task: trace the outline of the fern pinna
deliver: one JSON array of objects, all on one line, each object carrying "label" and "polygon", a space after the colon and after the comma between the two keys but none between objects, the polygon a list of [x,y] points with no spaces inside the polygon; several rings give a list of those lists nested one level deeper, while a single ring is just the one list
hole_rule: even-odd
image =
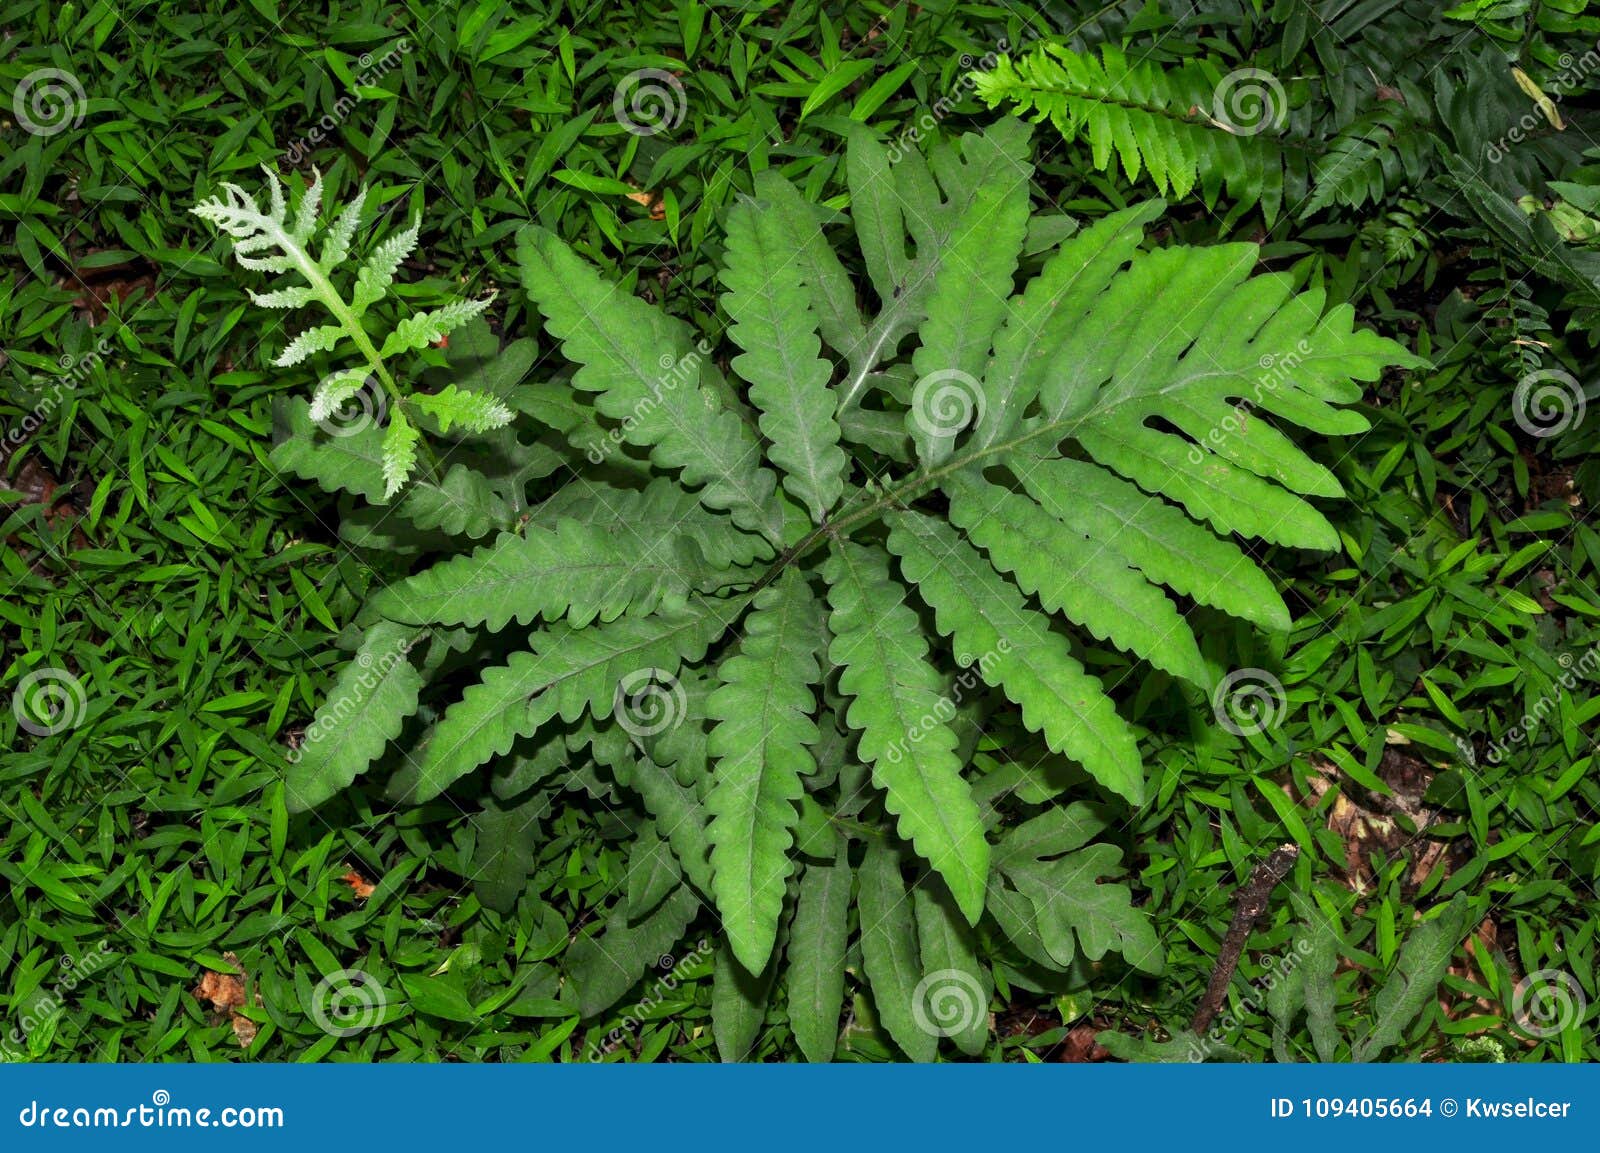
[{"label": "fern pinna", "polygon": [[[569,791],[597,798],[636,831],[623,899],[570,953],[583,1016],[603,1014],[709,905],[722,920],[713,1012],[719,1049],[742,1056],[779,994],[798,1045],[814,1060],[834,1054],[848,969],[864,973],[884,1029],[909,1056],[931,1058],[941,1035],[971,1053],[984,1045],[990,978],[978,961],[975,932],[996,933],[1022,962],[1056,972],[1113,955],[1153,973],[1163,954],[1103,834],[1115,805],[1140,805],[1147,787],[1134,734],[1101,671],[1133,668],[1198,700],[1214,676],[1180,605],[1203,605],[1273,631],[1290,622],[1272,583],[1233,537],[1328,550],[1338,538],[1311,498],[1339,497],[1340,485],[1278,426],[1337,436],[1362,430],[1359,384],[1414,358],[1281,274],[1255,275],[1251,245],[1146,249],[1143,234],[1160,203],[1121,209],[1061,241],[1062,218],[1030,215],[1030,130],[1009,119],[897,162],[863,129],[848,147],[849,225],[769,170],[726,216],[721,278],[728,350],[620,285],[542,226],[526,226],[516,246],[523,287],[571,371],[535,381],[528,339],[498,349],[482,324],[464,328],[435,387],[468,387],[519,414],[508,429],[461,433],[445,459],[498,435],[515,459],[454,485],[453,517],[410,487],[386,507],[396,523],[358,519],[353,538],[451,554],[376,593],[363,611],[359,645],[287,772],[293,808],[316,807],[379,765],[396,800],[473,803],[482,899],[505,909],[516,901],[546,815]],[[972,765],[971,721],[1009,706],[1052,755],[1080,765],[1104,793],[1061,807],[1062,783],[1014,791]],[[381,500],[371,461],[311,427],[293,401],[276,459],[324,485]]]},{"label": "fern pinna", "polygon": [[[1205,56],[1166,67],[1107,43],[1096,52],[1081,52],[1047,40],[1016,56],[998,56],[993,68],[969,74],[976,94],[992,108],[1003,107],[1051,124],[1068,142],[1086,139],[1094,168],[1105,173],[1120,167],[1129,182],[1147,178],[1161,194],[1185,197],[1198,190],[1208,207],[1215,208],[1226,191],[1230,219],[1257,206],[1269,226],[1285,211],[1302,219],[1334,204],[1356,207],[1381,201],[1386,189],[1423,183],[1434,146],[1424,118],[1402,104],[1378,101],[1360,111],[1344,109],[1344,80],[1339,75],[1319,77],[1322,98],[1291,109],[1291,89],[1305,86],[1303,79],[1287,86],[1269,71],[1252,67],[1228,69]],[[1418,104],[1427,104],[1422,90],[1412,90]]]}]

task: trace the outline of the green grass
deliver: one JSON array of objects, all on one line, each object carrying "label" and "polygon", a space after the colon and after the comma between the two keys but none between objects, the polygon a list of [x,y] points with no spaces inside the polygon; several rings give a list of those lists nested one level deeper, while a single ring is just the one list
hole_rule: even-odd
[{"label": "green grass", "polygon": [[[6,1056],[40,1060],[583,1060],[620,1038],[606,1059],[713,1060],[711,918],[669,958],[607,1018],[583,1023],[563,974],[563,953],[627,888],[629,828],[604,803],[540,820],[540,859],[512,916],[481,908],[471,890],[484,837],[449,799],[396,810],[375,787],[290,819],[278,768],[349,652],[356,605],[405,561],[340,541],[338,501],[270,467],[272,399],[305,389],[307,378],[269,367],[285,337],[275,317],[251,307],[222,245],[186,210],[224,179],[253,184],[328,117],[335,125],[308,151],[341,199],[366,181],[390,228],[421,211],[428,265],[408,268],[400,291],[413,306],[502,288],[494,322],[515,336],[536,327],[509,263],[514,229],[538,220],[700,324],[714,325],[710,223],[770,164],[819,197],[839,196],[842,135],[858,120],[895,139],[954,91],[950,126],[988,121],[956,81],[973,58],[1031,35],[1005,5],[638,5],[354,4],[333,17],[258,0],[184,15],[150,3],[0,8],[0,96],[45,67],[69,72],[84,91],[81,118],[48,135],[0,126],[0,434],[38,423],[0,473],[0,691],[8,698],[41,669],[65,673],[72,722],[46,736],[48,716],[0,708],[0,1015]],[[1244,660],[1282,684],[1275,723],[1246,737],[1124,685],[1125,713],[1142,726],[1154,800],[1113,826],[1168,955],[1159,980],[1091,966],[1054,978],[995,951],[997,1060],[1052,1059],[1074,1025],[1161,1037],[1188,1024],[1233,911],[1231,895],[1272,845],[1301,847],[1289,887],[1313,898],[1342,936],[1336,1011],[1347,1035],[1360,1035],[1418,914],[1464,892],[1480,931],[1390,1058],[1600,1060],[1592,1025],[1532,1039],[1510,1023],[1517,980],[1540,970],[1568,973],[1595,1015],[1599,869],[1600,535],[1586,520],[1599,497],[1594,416],[1560,443],[1530,439],[1508,417],[1519,365],[1502,321],[1470,305],[1500,269],[1435,220],[1414,254],[1386,250],[1375,211],[1275,227],[1265,261],[1354,303],[1365,322],[1429,355],[1436,368],[1369,393],[1370,434],[1310,444],[1353,498],[1332,512],[1346,549],[1332,557],[1273,553],[1297,625],[1285,645]],[[1280,891],[1234,979],[1232,1044],[1257,1060],[1271,1055],[1270,1020],[1249,998],[1290,944],[1296,913]],[[1094,169],[1083,146],[1058,145],[1042,164],[1034,204],[1090,219],[1145,194]],[[359,967],[381,984],[382,1010],[347,1038],[318,1027],[319,979]],[[612,113],[618,87],[643,68],[670,73],[671,128],[631,134]],[[1090,32],[1160,38],[1159,60],[1204,42],[1248,43],[1245,21],[1136,30],[1115,13]],[[206,972],[233,968],[246,973],[253,1041],[193,992]],[[1189,244],[1260,235],[1189,202],[1172,208],[1165,226]],[[895,1059],[868,1000],[858,997],[841,1040],[841,1060]],[[986,730],[981,757],[1033,765],[1037,739],[1005,724]],[[796,1058],[780,999],[769,1011],[757,1055]],[[1348,804],[1368,813],[1370,862],[1347,861]],[[1581,361],[1588,345],[1545,333],[1556,355]],[[353,871],[376,886],[364,899],[342,878]],[[1219,655],[1249,638],[1212,633]]]}]

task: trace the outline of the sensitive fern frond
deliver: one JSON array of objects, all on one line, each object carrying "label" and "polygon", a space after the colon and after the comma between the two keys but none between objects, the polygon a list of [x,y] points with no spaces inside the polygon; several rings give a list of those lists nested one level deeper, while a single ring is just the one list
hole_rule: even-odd
[{"label": "sensitive fern frond", "polygon": [[417,710],[423,679],[407,654],[419,635],[418,630],[389,622],[381,622],[366,631],[355,659],[340,672],[329,698],[307,728],[301,746],[293,754],[286,784],[286,801],[294,809],[305,809],[316,805],[351,783],[400,731],[405,720]]},{"label": "sensitive fern frond", "polygon": [[721,408],[712,392],[700,386],[704,358],[692,345],[683,323],[608,285],[557,237],[533,225],[519,233],[518,255],[526,289],[569,358],[581,365],[572,382],[578,389],[594,394],[595,409],[618,423],[627,442],[649,448],[652,461],[664,469],[675,470],[709,508],[728,511],[739,525],[781,541],[781,518],[771,499],[777,480],[761,463],[761,451],[752,430],[733,412]]},{"label": "sensitive fern frond", "polygon": [[697,660],[738,618],[749,597],[727,599],[695,598],[684,607],[647,617],[625,617],[581,630],[563,622],[530,637],[528,650],[515,653],[506,664],[487,668],[480,683],[469,688],[438,724],[414,763],[397,775],[390,790],[415,802],[436,796],[458,778],[496,756],[504,756],[519,737],[531,736],[541,724],[555,717],[571,722],[588,712],[601,721],[611,716],[622,679],[643,669],[671,676],[686,662]]},{"label": "sensitive fern frond", "polygon": [[684,600],[706,568],[688,542],[664,541],[628,534],[616,538],[603,529],[566,518],[549,530],[530,523],[523,535],[503,534],[492,544],[445,561],[386,588],[373,602],[380,612],[394,620],[417,624],[465,625],[499,632],[514,620],[520,625],[565,619],[580,629],[595,620],[610,621],[628,610],[647,615],[666,603]]},{"label": "sensitive fern frond", "polygon": [[1023,721],[1031,730],[1043,732],[1051,749],[1072,757],[1109,788],[1136,804],[1143,801],[1144,781],[1135,741],[1097,678],[1088,674],[1072,654],[1069,642],[1029,609],[1021,592],[1003,578],[947,524],[914,512],[891,514],[888,546],[900,559],[902,571],[934,611],[938,629],[986,682],[1001,688],[1022,708]]},{"label": "sensitive fern frond", "polygon": [[843,493],[846,456],[839,446],[840,430],[834,416],[835,400],[828,387],[832,366],[820,357],[819,325],[806,300],[792,232],[786,231],[754,204],[740,203],[728,213],[727,263],[721,279],[728,290],[723,302],[733,322],[728,335],[744,352],[732,360],[732,368],[750,384],[749,396],[760,411],[759,428],[771,443],[769,456],[783,471],[783,486],[810,511],[813,522],[819,525]]}]

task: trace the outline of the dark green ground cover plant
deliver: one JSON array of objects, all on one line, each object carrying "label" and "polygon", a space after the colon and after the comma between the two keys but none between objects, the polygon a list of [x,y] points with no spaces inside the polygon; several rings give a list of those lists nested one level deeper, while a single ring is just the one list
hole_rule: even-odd
[{"label": "dark green ground cover plant", "polygon": [[[3,712],[0,992],[11,1058],[204,1059],[1067,1059],[1180,1059],[1594,1059],[1596,563],[1588,201],[1595,17],[1582,4],[1223,3],[1040,7],[683,4],[674,8],[362,5],[328,18],[266,7],[182,15],[116,7],[6,10],[0,205],[6,507],[0,677],[14,707]],[[1008,316],[932,309],[957,209],[901,216],[909,236],[873,249],[863,164],[946,194],[971,141],[1021,139],[979,79],[1034,51],[1106,60],[1110,51],[1157,85],[1212,81],[1178,117],[1212,116],[1222,80],[1252,69],[1282,86],[1258,134],[1201,123],[1246,169],[1165,164],[1042,124],[988,209],[1021,221],[1021,238],[959,255],[1012,296],[1096,236],[1127,244],[1123,283],[1246,252],[1234,291],[1282,291],[1394,357],[1314,411],[1257,373],[1265,401],[1227,395],[1150,434],[1222,456],[1243,479],[1268,457],[1293,470],[1256,490],[1306,504],[1301,539],[1279,541],[1168,492],[1163,529],[1237,551],[1263,594],[1243,618],[1142,565],[1125,568],[1178,613],[1202,663],[1085,624],[1062,572],[962,513],[961,469],[901,494],[1013,422],[1049,422],[1044,390],[1017,409],[988,388]],[[261,164],[284,180],[288,221],[319,170],[328,225],[367,187],[333,280],[350,302],[361,266],[393,269],[362,321],[376,353],[405,318],[491,297],[484,314],[382,353],[393,392],[350,338],[280,368],[281,351],[335,316],[257,309],[248,296],[307,284],[240,269],[191,207],[239,185],[272,205]],[[424,741],[565,632],[603,636],[754,594],[725,631],[624,694],[591,687],[417,804]],[[482,620],[410,619],[397,598],[549,548],[636,557],[667,543],[662,580],[573,615],[570,588],[529,606],[486,597]],[[841,550],[882,566],[861,592],[912,651],[936,736],[871,755],[870,664],[829,636]],[[929,764],[955,764],[981,816],[991,882],[973,926],[939,864],[884,801]],[[1080,747],[1087,727],[1020,690],[1014,635],[1036,637],[1103,687],[1106,756]],[[1233,892],[1280,843],[1299,848],[1207,1029],[1190,1033],[1234,913]],[[925,538],[971,549],[1019,617],[951,613],[981,589],[916,564]],[[917,426],[916,387],[950,348],[969,411],[976,424]],[[1050,467],[1156,492],[1084,424]],[[694,425],[640,413],[606,347],[700,405]],[[745,700],[770,699],[807,753],[751,757]],[[998,460],[976,480],[1057,522],[1089,512],[1056,499]],[[809,236],[798,287],[766,300],[765,253]],[[67,73],[61,119],[17,94],[45,70]],[[757,452],[746,462],[698,452],[715,416]],[[1060,883],[1076,859],[1123,905],[1095,922],[1093,894]],[[416,434],[414,468],[382,470],[395,414]],[[397,732],[347,740],[352,719],[409,709]],[[858,522],[779,563],[818,526],[872,507]],[[360,366],[343,413],[318,386]],[[1090,322],[1079,339],[1114,369],[1112,339]],[[756,478],[758,501],[726,482],[733,463]],[[1113,332],[1140,327],[1132,286]],[[773,782],[752,809],[733,781]],[[1129,964],[1132,940],[1154,942],[1152,965]]]}]

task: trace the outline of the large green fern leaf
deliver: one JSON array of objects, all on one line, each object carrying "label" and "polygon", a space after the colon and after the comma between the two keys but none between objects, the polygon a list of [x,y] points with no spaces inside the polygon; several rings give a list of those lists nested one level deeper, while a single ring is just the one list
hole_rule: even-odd
[{"label": "large green fern leaf", "polygon": [[403,722],[417,710],[422,677],[407,655],[419,635],[418,630],[382,621],[368,629],[355,658],[342,669],[325,703],[319,708],[291,760],[284,795],[291,812],[314,808],[346,787],[380,755],[389,742],[399,735]]},{"label": "large green fern leaf", "polygon": [[749,202],[737,204],[728,214],[724,305],[733,322],[728,335],[744,352],[732,361],[732,368],[749,383],[749,397],[760,411],[760,429],[770,443],[769,456],[783,471],[784,487],[807,508],[818,525],[843,492],[846,457],[839,445],[840,429],[834,417],[835,401],[828,387],[832,366],[819,356],[822,342],[800,278],[798,237],[765,214],[765,208]]},{"label": "large green fern leaf", "polygon": [[560,239],[535,225],[519,232],[517,253],[524,286],[546,319],[546,327],[562,344],[567,357],[581,366],[573,384],[595,395],[595,406],[618,425],[627,442],[648,447],[653,461],[664,469],[677,470],[685,484],[698,489],[708,507],[728,510],[738,524],[780,540],[782,520],[772,496],[777,480],[764,466],[754,432],[733,412],[720,408],[713,394],[700,386],[703,358],[693,347],[684,324],[607,283]]},{"label": "large green fern leaf", "polygon": [[888,575],[888,558],[880,550],[843,542],[834,549],[824,569],[829,586],[830,626],[834,636],[828,655],[842,670],[839,689],[854,698],[845,716],[860,735],[859,756],[872,765],[873,780],[884,791],[886,808],[897,817],[899,831],[944,879],[963,914],[974,924],[982,912],[988,857],[981,816],[962,775],[956,736],[948,724],[950,709],[939,674],[929,662],[927,644],[901,589]]},{"label": "large green fern leaf", "polygon": [[910,511],[891,515],[888,546],[900,559],[902,570],[934,611],[937,628],[951,639],[960,660],[990,684],[1000,687],[1021,707],[1024,724],[1042,733],[1052,749],[1074,758],[1106,786],[1136,804],[1143,800],[1143,773],[1133,736],[1099,683],[1072,654],[1068,640],[1049,628],[1048,620],[1027,604],[1021,592],[997,573],[983,557],[946,524]]},{"label": "large green fern leaf", "polygon": [[506,755],[519,737],[530,736],[552,716],[571,721],[587,712],[602,720],[611,715],[622,679],[645,670],[670,677],[683,662],[701,659],[709,645],[738,619],[749,597],[721,599],[696,596],[680,609],[646,617],[621,617],[607,624],[578,629],[563,621],[529,639],[529,650],[513,654],[505,664],[493,666],[447,712],[409,764],[391,782],[391,793],[415,801],[428,800],[492,757]]},{"label": "large green fern leaf", "polygon": [[822,611],[799,573],[793,572],[758,595],[745,622],[745,633],[736,653],[725,658],[718,669],[722,684],[708,701],[716,783],[708,799],[715,895],[727,938],[742,966],[756,974],[767,968],[792,864],[789,852],[797,812],[793,803],[803,794],[802,778],[816,770],[809,746],[817,740],[817,729],[810,717],[817,704],[813,687],[821,675],[815,654],[822,631]]}]

